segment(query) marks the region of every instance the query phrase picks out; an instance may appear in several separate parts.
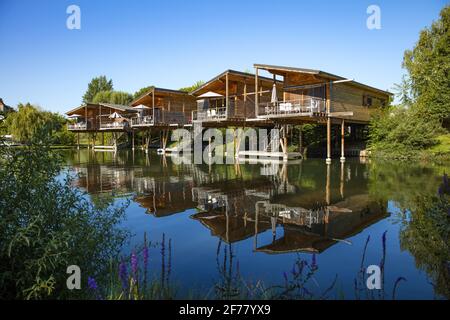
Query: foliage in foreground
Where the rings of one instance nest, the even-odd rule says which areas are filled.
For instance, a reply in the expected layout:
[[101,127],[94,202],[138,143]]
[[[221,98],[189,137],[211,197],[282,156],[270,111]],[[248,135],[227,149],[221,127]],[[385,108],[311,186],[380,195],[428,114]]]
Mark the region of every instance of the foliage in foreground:
[[24,299],[71,298],[78,297],[82,293],[78,290],[69,291],[66,286],[67,266],[78,265],[81,269],[83,282],[88,274],[97,275],[103,274],[110,258],[116,256],[126,235],[123,231],[116,229],[117,223],[123,218],[124,208],[113,207],[98,209],[91,204],[85,194],[74,188],[70,177],[66,174],[60,175],[62,167],[59,159],[45,144],[33,143],[24,148],[11,148],[0,145],[0,230],[0,299]]
[[[172,267],[171,240],[167,242],[163,233],[162,242],[148,243],[145,235],[143,247],[132,250],[132,254],[111,263],[110,278],[103,282],[99,282],[93,277],[88,278],[88,292],[91,299],[122,300],[170,299],[189,298],[198,300],[203,299],[230,300],[241,299],[252,300],[256,299],[281,300],[321,300],[345,298],[345,294],[337,288],[338,274],[328,286],[322,287],[316,278],[319,270],[319,265],[315,254],[311,255],[311,259],[307,260],[298,255],[294,261],[290,270],[283,273],[279,283],[268,287],[261,281],[254,282],[246,280],[240,273],[239,261],[237,260],[231,243],[225,244],[220,240],[217,247],[216,256],[217,276],[212,287],[205,292],[195,288],[186,293],[180,294],[171,278]],[[392,291],[388,292],[385,287],[385,262],[387,257],[386,244],[387,238],[385,231],[382,236],[382,252],[380,264],[382,290],[369,290],[366,285],[367,281],[365,259],[369,244],[370,235],[367,239],[362,254],[361,263],[357,270],[354,282],[354,299],[396,299],[399,285],[406,278],[399,276],[392,286]],[[153,255],[149,255],[149,248],[160,249],[160,271],[149,268],[149,259],[158,259]]]

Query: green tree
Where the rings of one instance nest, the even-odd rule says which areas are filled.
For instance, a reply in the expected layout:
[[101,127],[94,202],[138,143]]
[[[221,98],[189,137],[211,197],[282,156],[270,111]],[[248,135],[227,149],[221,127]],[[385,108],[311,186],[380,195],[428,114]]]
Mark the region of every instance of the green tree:
[[111,79],[107,80],[106,76],[99,76],[94,78],[93,78],[89,84],[88,83],[88,88],[86,92],[83,96],[83,103],[87,103],[92,102],[96,94],[100,92],[101,91],[112,91],[113,89],[113,83]]
[[441,121],[449,120],[450,114],[450,77],[449,73],[450,67],[450,6],[446,5],[440,13],[440,19],[432,23],[431,27],[421,31],[419,39],[415,46],[412,50],[407,50],[404,55],[403,66],[407,71],[411,85],[411,92],[416,101],[413,107],[418,109],[422,116],[429,118],[434,117]]
[[144,87],[138,90],[133,94],[133,98],[134,100],[141,97],[142,96],[152,89],[155,86],[148,86]]
[[422,30],[418,41],[413,49],[405,51],[403,65],[407,72],[400,85],[396,85],[395,89],[402,105],[387,108],[373,118],[370,125],[369,144],[374,153],[385,157],[408,158],[426,155],[426,150],[438,143],[438,135],[445,134],[444,128],[449,129],[450,111],[450,80],[448,72],[450,68],[450,6],[445,6],[440,14],[440,19],[434,22],[431,27]]
[[419,115],[417,111],[400,107],[392,107],[387,109],[379,115],[375,115],[373,120],[370,125],[369,138],[369,145],[381,155],[392,157],[413,157],[420,151],[436,144],[436,136],[443,130],[437,120],[430,119],[426,119]]
[[194,83],[194,84],[188,87],[184,87],[179,89],[179,91],[183,91],[189,93],[194,91],[200,87],[205,83],[205,82],[201,80]]
[[130,104],[133,99],[132,95],[128,93],[120,91],[101,91],[96,94],[92,100],[93,103],[108,103],[126,105]]
[[40,108],[27,103],[27,104],[18,104],[18,112],[10,113],[5,121],[6,131],[13,135],[13,137],[16,141],[27,144],[34,140],[38,133],[45,134],[45,137],[53,144],[73,145],[75,139],[73,133],[67,131],[67,120],[59,114],[41,110]]

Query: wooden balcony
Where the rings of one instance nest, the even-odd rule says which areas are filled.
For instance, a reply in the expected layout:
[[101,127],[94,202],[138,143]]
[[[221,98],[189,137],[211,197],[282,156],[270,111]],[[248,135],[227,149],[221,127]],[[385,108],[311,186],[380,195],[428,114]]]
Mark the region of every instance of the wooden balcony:
[[221,107],[219,108],[211,108],[204,111],[193,111],[192,114],[192,118],[194,122],[197,121],[201,122],[202,121],[217,121],[226,120],[228,117],[227,111],[226,107]]
[[293,100],[285,101],[260,103],[258,110],[258,117],[265,118],[274,118],[297,117],[304,117],[317,115],[322,114],[326,112],[326,100],[321,98],[306,98],[304,99]]
[[78,123],[72,124],[68,124],[68,130],[71,131],[85,131],[89,128],[88,127],[86,122],[80,122]]
[[131,118],[131,126],[136,128],[137,127],[162,126],[176,126],[188,124],[191,120],[183,112],[169,111],[164,110],[164,111],[155,112],[155,116],[151,115],[142,116],[138,117]]

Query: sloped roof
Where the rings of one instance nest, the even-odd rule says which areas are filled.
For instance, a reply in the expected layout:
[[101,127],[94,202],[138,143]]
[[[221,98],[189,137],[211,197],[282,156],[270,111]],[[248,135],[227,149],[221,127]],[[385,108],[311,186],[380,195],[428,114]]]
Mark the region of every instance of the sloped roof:
[[108,103],[99,103],[95,104],[91,103],[87,103],[73,109],[67,112],[66,111],[66,115],[71,115],[84,108],[87,107],[95,108],[100,106],[109,108],[125,112],[137,112],[137,110],[129,106],[125,105],[114,104]]
[[130,103],[131,106],[135,106],[140,104],[144,104],[142,102],[146,97],[151,95],[154,91],[155,92],[155,96],[161,97],[173,95],[183,95],[187,96],[190,95],[186,92],[184,91],[169,89],[156,87],[154,86],[149,89],[149,90],[139,97],[134,100]]
[[[303,68],[282,66],[262,64],[254,64],[254,67],[260,69],[265,70],[277,75],[284,75],[287,73],[291,73],[293,72],[307,74],[317,75],[321,77],[327,78],[331,80],[345,80],[349,78],[347,78],[319,70]],[[387,95],[392,95],[392,93],[352,80],[348,82],[348,83],[361,88],[372,91]]]
[[[254,82],[255,74],[228,69],[210,80],[195,90],[189,93],[194,96],[198,96],[205,93],[209,91],[215,91],[210,89],[217,81],[217,83],[221,82],[223,77],[227,74],[231,75],[234,79],[231,80],[239,79],[243,80],[248,79],[252,79]],[[269,83],[273,83],[273,80],[274,79],[260,76],[258,80]],[[277,80],[276,82],[282,86],[282,82]]]

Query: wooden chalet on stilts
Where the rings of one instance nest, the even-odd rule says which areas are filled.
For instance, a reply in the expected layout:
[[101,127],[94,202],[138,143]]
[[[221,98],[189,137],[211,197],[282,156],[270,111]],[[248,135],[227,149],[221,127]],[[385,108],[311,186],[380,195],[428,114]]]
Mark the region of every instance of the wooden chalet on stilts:
[[255,78],[259,79],[259,71],[264,70],[275,76],[283,77],[282,99],[275,103],[260,100],[258,95],[255,100],[255,112],[258,118],[268,119],[280,125],[311,123],[327,124],[327,162],[331,162],[331,138],[332,124],[340,125],[341,145],[341,161],[345,161],[345,154],[344,141],[346,126],[351,126],[353,132],[370,122],[371,114],[389,103],[390,93],[364,84],[319,70],[259,64],[255,64]]
[[152,87],[149,91],[131,103],[131,107],[139,112],[131,119],[131,126],[133,137],[133,149],[135,132],[140,131],[144,132],[144,149],[147,150],[151,141],[152,134],[159,134],[161,143],[159,150],[163,153],[170,151],[167,146],[170,130],[183,127],[192,127],[192,112],[196,107],[196,102],[194,97],[183,91]]
[[[93,104],[89,103],[67,112],[67,116],[78,119],[76,123],[69,125],[68,129],[76,133],[84,132],[89,133],[92,138],[92,147],[96,149],[95,138],[97,133],[113,132],[114,144],[111,148],[117,150],[117,138],[125,133],[131,138],[133,151],[135,147],[135,136],[138,131],[143,136],[142,148],[148,150],[153,135],[160,135],[160,151],[163,153],[172,151],[167,147],[170,131],[177,128],[192,128],[196,137],[205,128],[254,128],[279,129],[279,135],[269,137],[262,150],[236,150],[236,157],[251,157],[259,159],[280,159],[284,161],[301,157],[302,146],[298,152],[288,152],[288,132],[293,126],[308,123],[320,124],[327,127],[326,162],[331,162],[332,155],[339,145],[336,138],[340,135],[340,160],[346,161],[345,135],[357,137],[365,133],[372,113],[388,104],[391,93],[342,77],[318,70],[260,64],[255,64],[255,74],[231,70],[227,70],[207,82],[191,93],[175,90],[154,87],[127,106],[104,103]],[[243,138],[235,135],[235,145],[239,145]],[[261,71],[265,72],[269,76],[260,76]],[[332,151],[332,137],[335,145]],[[360,151],[356,148],[352,155]]]

